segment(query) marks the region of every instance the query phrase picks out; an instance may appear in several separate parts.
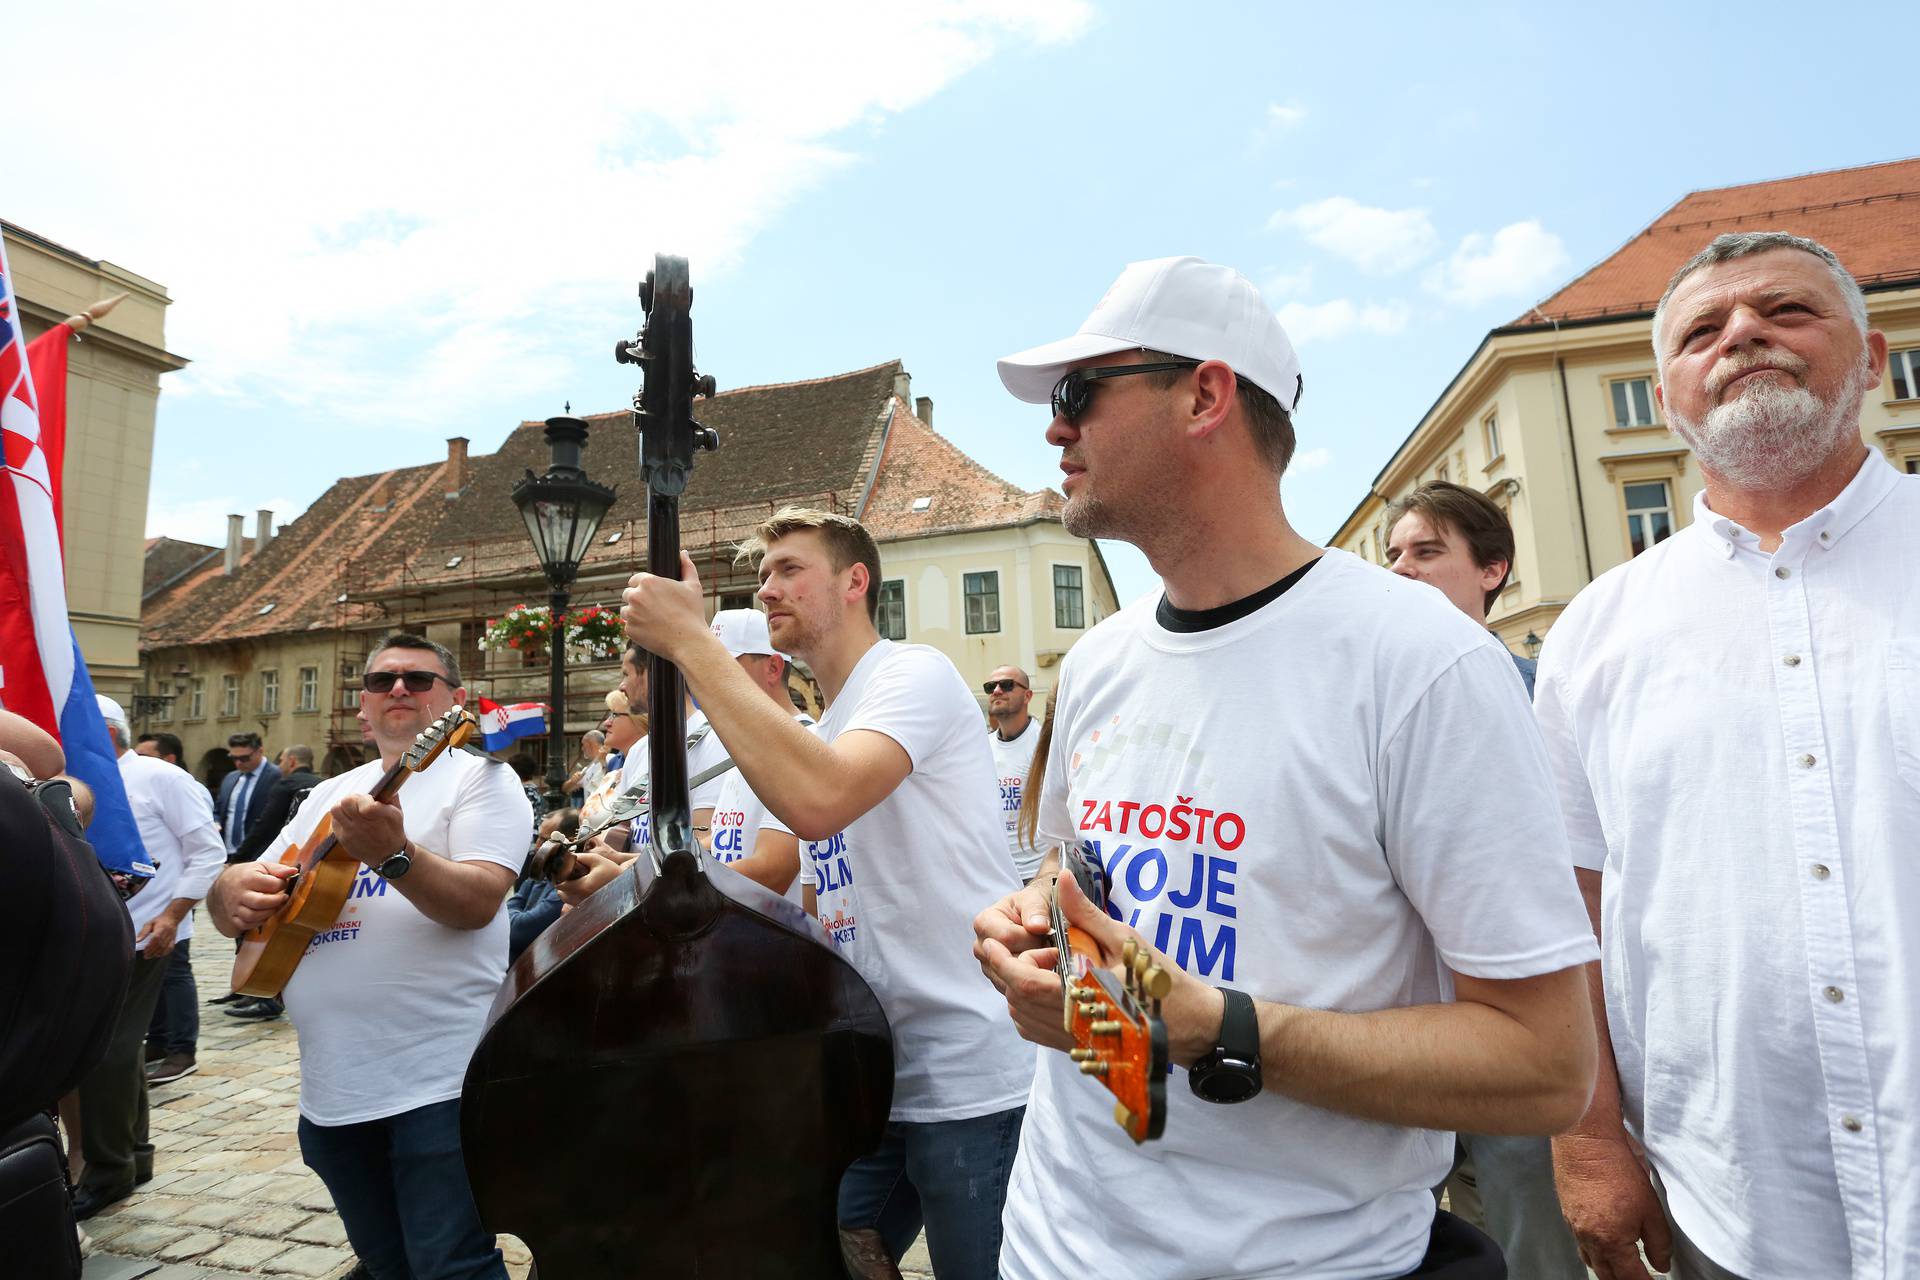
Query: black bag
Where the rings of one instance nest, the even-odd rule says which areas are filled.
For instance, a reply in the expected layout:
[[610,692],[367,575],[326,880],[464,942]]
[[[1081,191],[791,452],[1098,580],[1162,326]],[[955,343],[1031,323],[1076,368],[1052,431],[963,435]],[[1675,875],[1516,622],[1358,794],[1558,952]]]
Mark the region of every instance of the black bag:
[[82,1266],[67,1177],[67,1165],[54,1124],[46,1114],[36,1113],[0,1135],[0,1241],[6,1241],[6,1264],[10,1274],[60,1280],[78,1280]]

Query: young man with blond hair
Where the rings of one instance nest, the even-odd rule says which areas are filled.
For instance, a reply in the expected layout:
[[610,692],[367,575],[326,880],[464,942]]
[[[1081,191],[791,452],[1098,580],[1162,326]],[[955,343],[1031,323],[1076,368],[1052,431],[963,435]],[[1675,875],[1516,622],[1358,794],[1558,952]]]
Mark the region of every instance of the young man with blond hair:
[[683,556],[680,581],[639,573],[625,594],[628,635],[674,662],[729,750],[743,780],[771,817],[799,838],[815,886],[820,922],[873,988],[893,1026],[896,1072],[892,1114],[880,1150],[851,1166],[840,1187],[840,1226],[879,1234],[896,1262],[924,1224],[935,1272],[944,1280],[996,1280],[1006,1179],[1017,1144],[1034,1059],[999,1015],[998,1001],[967,960],[969,922],[978,905],[1017,888],[996,801],[998,788],[974,698],[952,663],[935,649],[882,640],[874,625],[880,579],[878,550],[864,526],[844,516],[789,507],[761,525],[746,550],[759,558],[760,593],[774,648],[806,661],[827,700],[821,723],[809,732],[759,686],[709,627],[693,561]]

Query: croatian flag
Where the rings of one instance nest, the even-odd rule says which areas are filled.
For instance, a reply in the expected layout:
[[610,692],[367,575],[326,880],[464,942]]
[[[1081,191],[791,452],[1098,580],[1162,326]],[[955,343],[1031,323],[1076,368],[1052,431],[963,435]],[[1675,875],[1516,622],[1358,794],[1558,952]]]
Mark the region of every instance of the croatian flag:
[[[0,469],[0,697],[7,709],[36,723],[61,741],[69,773],[87,784],[94,794],[96,811],[87,835],[101,863],[110,870],[148,878],[154,871],[137,829],[91,681],[68,617],[60,519],[64,438],[65,344],[72,330],[61,324],[34,344],[31,367],[4,247],[0,244],[0,441],[4,446],[4,467]],[[43,420],[33,378],[35,370],[58,383]]]
[[545,736],[547,731],[545,704],[529,702],[502,705],[481,696],[478,701],[481,746],[489,752],[500,750],[519,738]]

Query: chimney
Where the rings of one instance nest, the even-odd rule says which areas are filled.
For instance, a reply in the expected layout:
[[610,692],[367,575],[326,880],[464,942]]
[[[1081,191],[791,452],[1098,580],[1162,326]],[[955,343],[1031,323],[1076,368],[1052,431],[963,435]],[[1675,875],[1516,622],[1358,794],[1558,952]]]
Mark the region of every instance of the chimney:
[[922,396],[915,401],[915,416],[928,427],[933,427],[933,402],[930,397]]
[[899,398],[903,405],[910,406],[912,402],[911,393],[911,375],[903,367],[894,375],[894,395]]
[[254,541],[253,552],[257,555],[264,550],[272,538],[272,522],[273,512],[269,509],[256,509],[256,533]]
[[448,452],[445,497],[454,498],[466,487],[468,480],[468,452],[469,440],[465,437],[452,437],[447,440]]
[[229,575],[235,572],[239,566],[243,551],[245,517],[239,514],[228,514],[228,531],[224,565],[224,572]]

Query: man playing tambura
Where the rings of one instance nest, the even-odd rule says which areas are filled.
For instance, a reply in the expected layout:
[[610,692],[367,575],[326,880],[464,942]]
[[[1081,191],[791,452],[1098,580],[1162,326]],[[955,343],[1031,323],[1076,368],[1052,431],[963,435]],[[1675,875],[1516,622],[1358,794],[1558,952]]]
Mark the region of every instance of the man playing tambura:
[[[1074,842],[1110,882],[1108,918],[1063,879],[1062,907],[1115,965],[1128,938],[1147,944],[1174,981],[1162,1008],[1174,1071],[1163,1137],[1140,1148],[1111,1119],[1112,1100],[1062,1052],[1043,1052],[1009,1193],[1001,1274],[1014,1280],[1117,1274],[1156,1277],[1398,1277],[1448,1259],[1459,1276],[1505,1274],[1490,1240],[1436,1209],[1430,1189],[1449,1171],[1455,1130],[1547,1134],[1574,1122],[1591,1092],[1594,1051],[1582,966],[1597,954],[1575,887],[1545,759],[1509,655],[1438,593],[1297,535],[1279,496],[1302,382],[1297,357],[1274,315],[1242,275],[1189,257],[1130,265],[1075,336],[1001,361],[1001,378],[1018,399],[1054,405],[1046,439],[1061,450],[1068,531],[1134,542],[1162,576],[1164,593],[1126,608],[1086,634],[1062,662],[1039,814],[1042,844]],[[1048,929],[1053,866],[977,919],[977,954],[1023,1034],[1050,1049],[1068,1049]]]

